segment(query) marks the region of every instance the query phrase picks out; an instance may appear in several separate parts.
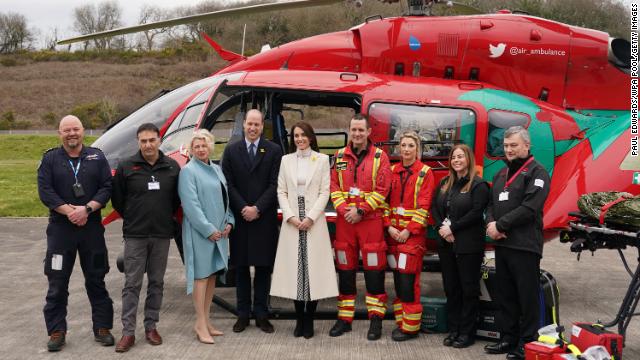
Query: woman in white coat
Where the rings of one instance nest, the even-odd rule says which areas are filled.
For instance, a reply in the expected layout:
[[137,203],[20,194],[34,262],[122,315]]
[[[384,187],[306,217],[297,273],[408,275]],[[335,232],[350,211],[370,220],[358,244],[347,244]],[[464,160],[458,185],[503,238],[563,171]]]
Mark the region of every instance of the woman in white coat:
[[290,148],[296,151],[283,157],[280,168],[277,190],[279,205],[282,210],[283,220],[279,239],[272,280],[271,295],[286,298],[293,299],[296,311],[296,326],[294,332],[295,337],[311,338],[314,334],[313,321],[318,299],[334,297],[338,295],[336,276],[329,234],[324,212],[330,193],[330,172],[329,157],[318,152],[317,140],[312,127],[307,122],[297,122],[291,129]]

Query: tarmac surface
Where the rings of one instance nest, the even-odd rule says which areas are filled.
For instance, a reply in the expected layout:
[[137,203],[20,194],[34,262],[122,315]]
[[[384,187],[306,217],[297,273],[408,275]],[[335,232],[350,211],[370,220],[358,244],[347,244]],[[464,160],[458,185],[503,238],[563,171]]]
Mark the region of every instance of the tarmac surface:
[[[245,332],[238,334],[231,332],[236,317],[216,305],[212,309],[212,323],[226,334],[217,338],[215,346],[198,343],[192,329],[195,317],[190,296],[186,295],[183,267],[176,246],[171,246],[165,283],[164,298],[158,330],[165,340],[162,346],[151,346],[145,342],[142,321],[143,299],[139,307],[136,345],[127,354],[116,354],[113,347],[103,347],[93,341],[90,308],[84,288],[82,272],[77,260],[71,280],[69,293],[67,344],[60,353],[48,353],[46,349],[47,336],[42,311],[47,284],[43,271],[43,260],[46,248],[45,233],[47,218],[25,219],[2,218],[0,224],[0,322],[2,329],[0,339],[0,359],[108,359],[119,358],[142,359],[366,359],[504,359],[504,355],[487,355],[482,351],[486,341],[479,340],[470,348],[459,350],[441,346],[445,334],[421,334],[419,339],[401,343],[392,342],[390,335],[395,325],[392,321],[384,321],[383,338],[372,343],[365,338],[369,321],[355,321],[353,331],[338,338],[332,338],[327,334],[335,320],[316,320],[316,336],[308,340],[292,337],[294,320],[272,320],[276,330],[274,334],[264,334],[252,324]],[[630,280],[615,250],[599,250],[593,255],[584,252],[579,263],[567,244],[552,241],[546,245],[541,267],[554,274],[560,286],[560,322],[568,328],[573,321],[609,321],[614,318]],[[115,319],[113,333],[117,341],[121,335],[121,294],[124,278],[117,270],[115,264],[117,254],[122,251],[121,222],[108,225],[106,233],[111,269],[106,278],[107,287],[114,302]],[[623,359],[640,359],[640,319],[635,319],[629,325]],[[440,273],[423,273],[422,295],[443,297]],[[231,303],[235,304],[235,288],[221,288],[215,293]],[[634,248],[625,250],[630,266],[635,270],[638,252]],[[271,301],[274,307],[293,308],[290,301],[275,299]],[[358,307],[363,308],[364,285],[359,274],[359,288]],[[319,307],[326,310],[335,309],[335,300],[322,300]],[[387,289],[392,296],[391,276],[387,275]],[[140,298],[144,298],[146,284]]]

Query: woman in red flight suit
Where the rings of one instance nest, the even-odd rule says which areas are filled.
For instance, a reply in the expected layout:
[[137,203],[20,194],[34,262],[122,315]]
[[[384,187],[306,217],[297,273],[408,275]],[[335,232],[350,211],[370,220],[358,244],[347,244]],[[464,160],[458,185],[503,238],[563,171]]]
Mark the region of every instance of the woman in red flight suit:
[[422,271],[422,260],[426,249],[425,242],[425,232],[432,195],[435,183],[433,174],[429,167],[421,162],[420,139],[414,131],[408,131],[401,134],[399,146],[402,162],[395,164],[392,168],[391,188],[388,199],[389,208],[385,213],[384,222],[388,232],[388,264],[393,269],[396,297],[393,306],[398,327],[392,333],[392,339],[396,341],[403,341],[417,337],[419,333],[422,313],[422,306],[420,302],[420,275]]

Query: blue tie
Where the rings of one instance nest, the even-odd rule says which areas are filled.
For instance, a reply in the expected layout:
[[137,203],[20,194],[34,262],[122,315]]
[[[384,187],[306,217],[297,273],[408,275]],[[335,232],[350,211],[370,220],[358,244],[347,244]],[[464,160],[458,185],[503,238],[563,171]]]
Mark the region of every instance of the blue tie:
[[253,143],[251,143],[249,147],[249,157],[252,164],[254,162],[256,153],[255,152],[255,144]]

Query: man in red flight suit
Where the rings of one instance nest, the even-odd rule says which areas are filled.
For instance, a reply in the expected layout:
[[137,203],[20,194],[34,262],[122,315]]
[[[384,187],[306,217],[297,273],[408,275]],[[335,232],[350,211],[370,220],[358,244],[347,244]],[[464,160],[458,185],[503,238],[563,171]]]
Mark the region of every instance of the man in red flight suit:
[[370,326],[367,337],[371,341],[381,337],[382,321],[385,314],[387,297],[384,285],[386,262],[386,249],[382,217],[391,177],[389,160],[386,154],[368,140],[371,130],[367,117],[357,113],[350,122],[350,142],[348,146],[338,151],[335,160],[335,165],[331,173],[331,198],[337,213],[336,228],[336,239],[334,245],[339,279],[338,320],[330,331],[330,336],[335,337],[350,331],[354,315],[356,291],[356,273],[360,253],[362,257],[367,293],[366,302]]
[[422,313],[422,306],[420,302],[420,275],[422,271],[423,257],[426,249],[425,230],[435,182],[433,174],[429,167],[421,162],[420,139],[414,131],[409,131],[401,134],[399,147],[402,162],[394,165],[392,169],[391,189],[389,196],[389,208],[385,210],[384,225],[388,230],[388,259],[389,267],[393,269],[396,298],[393,303],[395,317],[398,328],[393,331],[392,339],[396,341],[403,341],[417,337],[419,333]]

